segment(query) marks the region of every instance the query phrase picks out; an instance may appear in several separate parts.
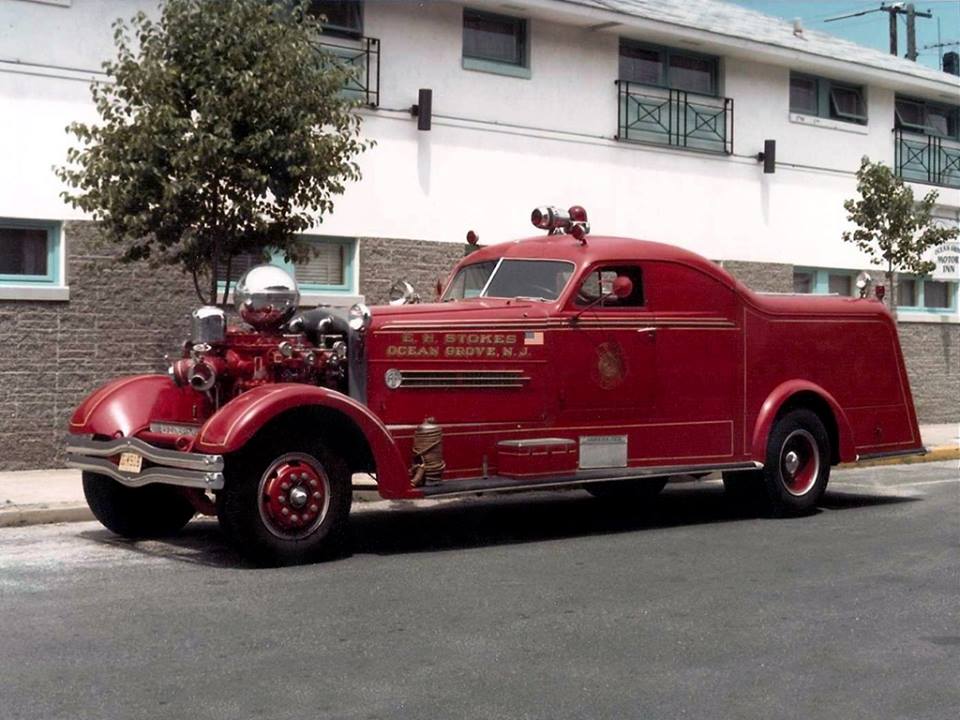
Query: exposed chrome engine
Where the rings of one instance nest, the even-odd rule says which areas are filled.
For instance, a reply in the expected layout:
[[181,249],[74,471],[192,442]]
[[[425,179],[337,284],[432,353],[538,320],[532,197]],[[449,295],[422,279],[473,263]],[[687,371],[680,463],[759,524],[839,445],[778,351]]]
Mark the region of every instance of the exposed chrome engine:
[[215,407],[252,388],[271,383],[305,383],[348,392],[348,346],[351,336],[358,337],[370,323],[370,310],[362,305],[356,305],[347,312],[334,308],[320,308],[297,314],[299,291],[293,278],[281,268],[269,264],[251,268],[238,282],[235,294],[237,313],[250,327],[228,325],[226,313],[219,307],[203,306],[194,311],[191,318],[191,338],[184,343],[182,357],[171,364],[169,374],[178,385],[190,387],[209,396]]

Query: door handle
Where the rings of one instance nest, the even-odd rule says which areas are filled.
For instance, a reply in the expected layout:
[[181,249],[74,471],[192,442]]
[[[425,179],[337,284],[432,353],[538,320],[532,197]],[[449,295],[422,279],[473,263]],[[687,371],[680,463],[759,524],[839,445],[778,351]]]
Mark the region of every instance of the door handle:
[[643,328],[639,328],[635,331],[642,334],[646,333],[650,333],[651,334],[656,333],[657,327],[644,327]]

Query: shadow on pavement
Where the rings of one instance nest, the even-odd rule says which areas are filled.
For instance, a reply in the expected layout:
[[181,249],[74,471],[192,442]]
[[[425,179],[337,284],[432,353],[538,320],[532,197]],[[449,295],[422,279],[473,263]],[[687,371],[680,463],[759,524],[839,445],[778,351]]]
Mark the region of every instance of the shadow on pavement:
[[[608,534],[741,521],[766,522],[765,518],[726,499],[721,488],[688,485],[667,488],[656,500],[643,504],[605,502],[591,497],[579,490],[538,497],[528,494],[439,506],[396,511],[391,509],[365,513],[352,518],[353,552],[386,555],[399,553],[430,552]],[[824,509],[845,510],[913,501],[917,498],[828,492],[822,503]]]
[[181,532],[174,536],[150,540],[131,540],[120,537],[105,529],[100,528],[79,533],[80,537],[99,544],[112,546],[118,549],[144,556],[175,560],[188,563],[212,567],[246,569],[255,568],[228,545],[215,519],[201,518],[189,523]]
[[[719,485],[679,484],[670,486],[654,501],[642,504],[596,500],[580,490],[548,493],[528,493],[468,499],[429,506],[400,504],[357,512],[352,516],[348,554],[369,554],[384,555],[455,550],[678,527],[744,521],[760,522],[767,521],[750,510],[728,501]],[[207,566],[242,569],[254,567],[229,547],[215,520],[205,518],[191,522],[178,536],[158,540],[134,541],[122,539],[105,530],[83,531],[81,537],[139,554]],[[847,492],[840,490],[828,490],[817,512],[855,509],[909,502],[919,498]]]

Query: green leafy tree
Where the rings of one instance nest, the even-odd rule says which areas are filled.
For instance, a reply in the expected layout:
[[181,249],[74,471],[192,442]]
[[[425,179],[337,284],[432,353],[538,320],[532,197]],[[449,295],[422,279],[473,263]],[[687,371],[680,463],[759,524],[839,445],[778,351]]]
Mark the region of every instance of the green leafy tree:
[[333,196],[343,193],[346,183],[361,178],[355,157],[372,143],[360,138],[360,116],[341,90],[350,76],[342,64],[319,48],[320,24],[302,2],[280,3],[267,0],[166,0],[156,22],[139,12],[129,23],[121,19],[113,23],[117,59],[102,64],[108,80],[90,85],[100,122],[96,124],[74,123],[67,128],[82,144],[68,151],[67,164],[55,172],[72,189],[61,194],[68,203],[93,215],[108,240],[120,245],[119,258],[177,265],[191,274],[201,302],[217,303],[218,281],[224,281],[223,302],[228,297],[231,260],[242,253],[264,254],[267,247],[283,253],[289,261],[309,259],[311,247],[297,236],[333,210]]
[[936,225],[931,217],[938,195],[937,191],[931,190],[919,202],[915,199],[912,189],[887,166],[879,162],[874,163],[864,156],[857,174],[859,199],[848,199],[843,203],[848,215],[847,219],[857,225],[856,229],[842,233],[844,241],[853,243],[870,258],[871,263],[885,268],[890,308],[895,310],[894,291],[894,273],[905,272],[921,275],[929,274],[935,267],[934,263],[923,258],[927,251],[957,236],[958,229]]

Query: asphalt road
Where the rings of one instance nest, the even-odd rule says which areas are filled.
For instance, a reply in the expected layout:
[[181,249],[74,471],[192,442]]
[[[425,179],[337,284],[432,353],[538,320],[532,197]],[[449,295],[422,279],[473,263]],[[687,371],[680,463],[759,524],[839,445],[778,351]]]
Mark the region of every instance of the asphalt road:
[[767,520],[741,515],[725,501],[718,483],[669,486],[655,506],[646,509],[605,507],[581,491],[451,502],[430,507],[367,507],[354,515],[354,554],[329,564],[273,570],[251,569],[225,547],[214,522],[196,521],[175,541],[128,543],[91,523],[0,530],[0,718],[123,718],[498,718],[755,718],[952,720],[960,716],[960,480],[956,462],[838,471],[819,514],[796,520]]

